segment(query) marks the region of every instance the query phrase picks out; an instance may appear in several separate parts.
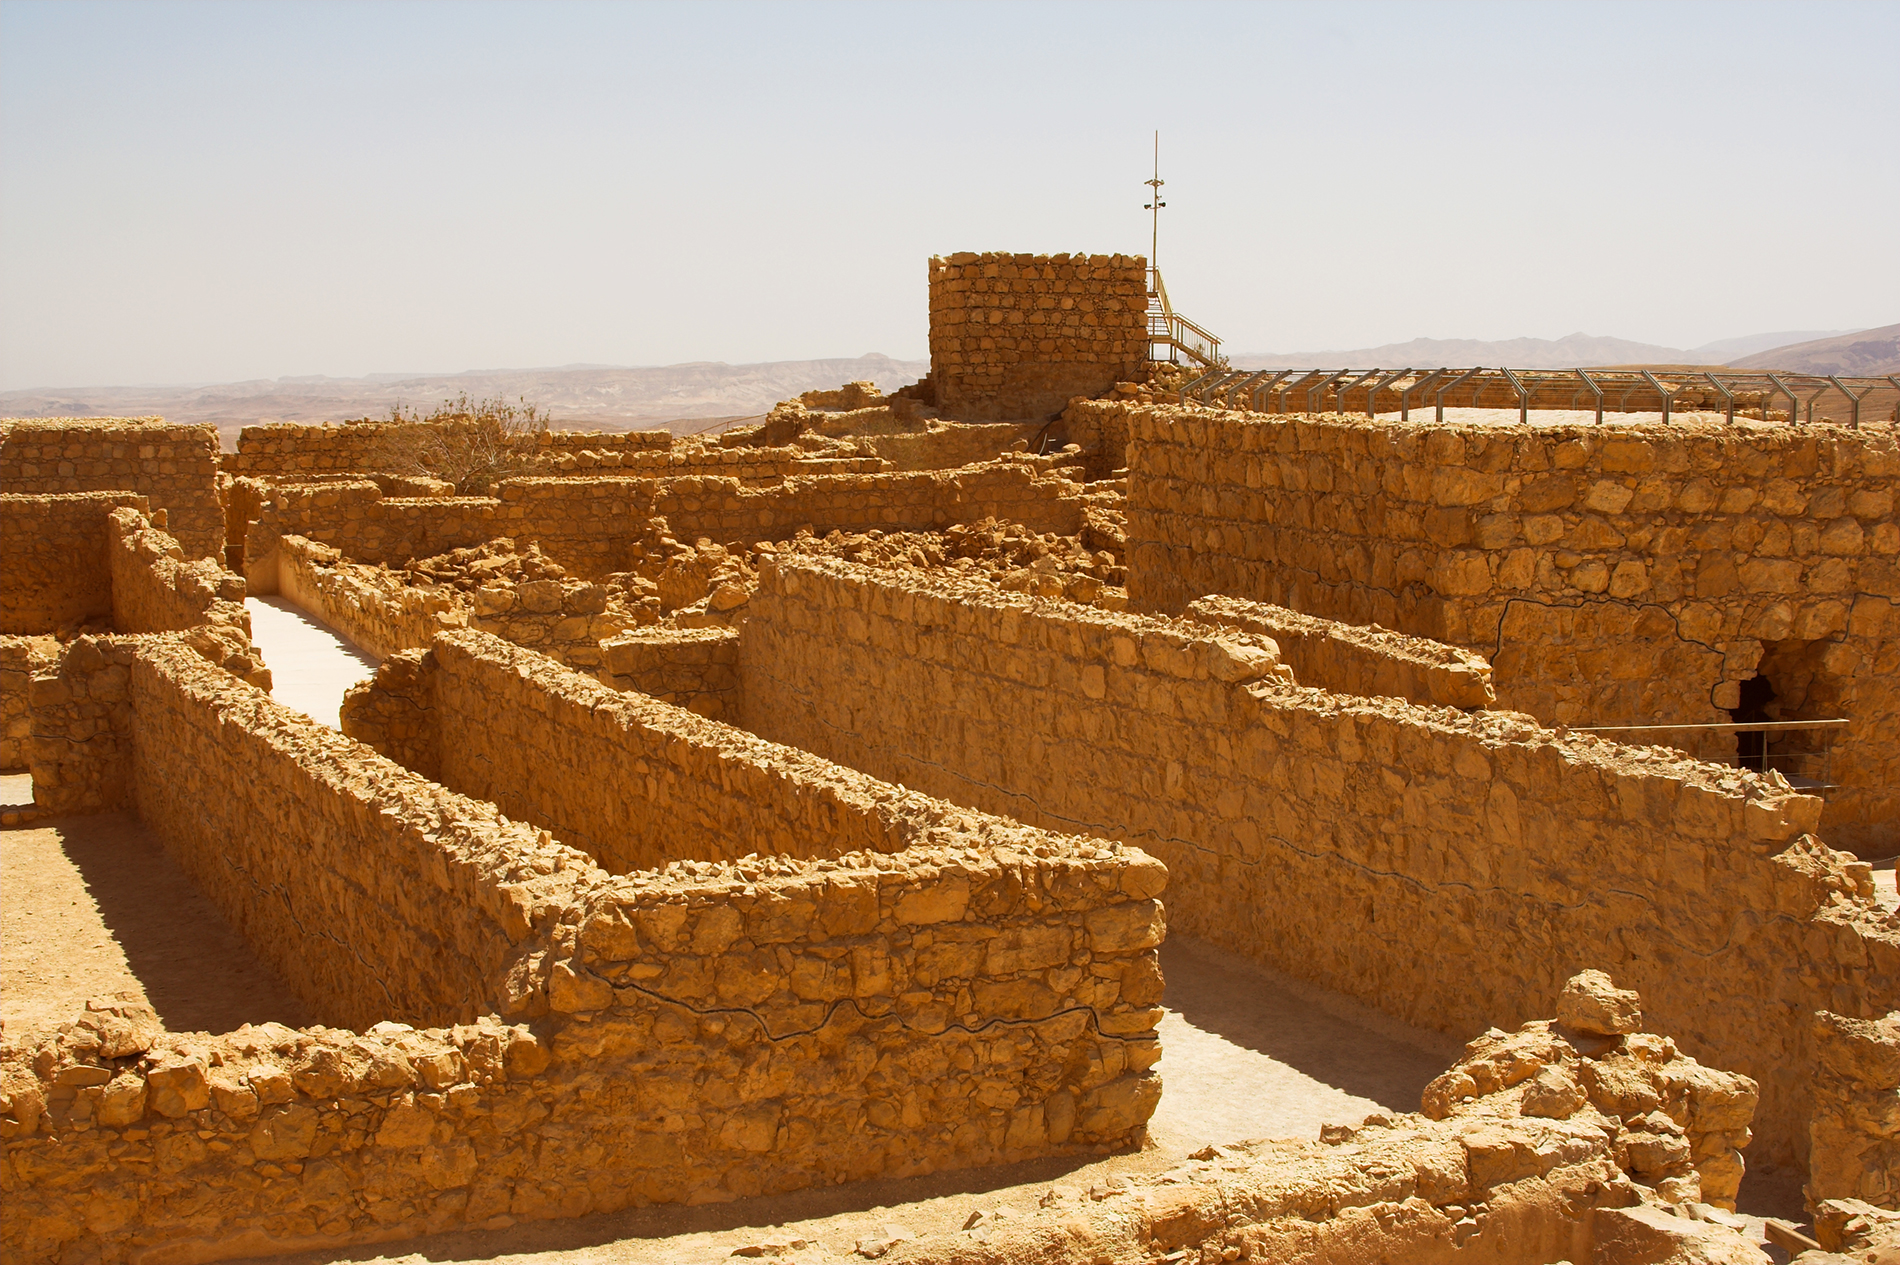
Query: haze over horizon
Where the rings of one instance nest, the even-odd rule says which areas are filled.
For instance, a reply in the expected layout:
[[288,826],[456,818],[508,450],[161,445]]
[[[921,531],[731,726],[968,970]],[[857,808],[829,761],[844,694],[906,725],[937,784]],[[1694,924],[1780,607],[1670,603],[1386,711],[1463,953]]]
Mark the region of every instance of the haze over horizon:
[[[1379,347],[1415,339],[1562,340],[1577,331],[1656,347],[1692,349],[1759,331],[1827,332],[1889,325],[1900,266],[1888,218],[1900,194],[1900,164],[1888,134],[1900,100],[1885,50],[1900,43],[1900,5],[1176,5],[1164,27],[1144,8],[1120,5],[371,5],[13,3],[0,10],[0,250],[0,391],[458,372],[448,366],[759,364],[881,352],[902,361],[925,356],[924,259],[962,249],[1147,252],[1152,129],[1162,130],[1162,264],[1178,306],[1241,354]],[[1720,92],[1720,66],[1825,65],[1827,85],[1749,72],[1746,93]],[[1829,180],[1811,192],[1765,179],[1764,155],[1794,151]],[[958,53],[957,30],[1000,32],[977,59]]]

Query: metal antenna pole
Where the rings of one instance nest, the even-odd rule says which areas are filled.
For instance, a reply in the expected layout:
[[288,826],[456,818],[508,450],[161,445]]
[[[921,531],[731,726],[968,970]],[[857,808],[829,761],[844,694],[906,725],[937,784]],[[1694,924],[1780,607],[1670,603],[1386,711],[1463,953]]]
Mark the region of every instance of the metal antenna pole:
[[1150,268],[1157,268],[1156,256],[1158,245],[1158,212],[1166,203],[1161,199],[1159,191],[1165,182],[1159,178],[1158,157],[1158,129],[1155,133],[1154,177],[1149,181],[1144,183],[1152,189],[1152,202],[1143,206],[1152,212]]

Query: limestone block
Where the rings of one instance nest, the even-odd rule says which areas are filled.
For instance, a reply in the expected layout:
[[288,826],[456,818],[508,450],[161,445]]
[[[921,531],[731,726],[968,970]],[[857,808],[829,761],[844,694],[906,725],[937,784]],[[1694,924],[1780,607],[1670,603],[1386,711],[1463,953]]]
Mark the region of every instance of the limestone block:
[[1761,1265],[1773,1259],[1742,1233],[1725,1225],[1678,1216],[1657,1207],[1639,1206],[1628,1208],[1597,1208],[1591,1225],[1594,1242],[1590,1259],[1593,1265],[1660,1265],[1694,1261],[1699,1265]]

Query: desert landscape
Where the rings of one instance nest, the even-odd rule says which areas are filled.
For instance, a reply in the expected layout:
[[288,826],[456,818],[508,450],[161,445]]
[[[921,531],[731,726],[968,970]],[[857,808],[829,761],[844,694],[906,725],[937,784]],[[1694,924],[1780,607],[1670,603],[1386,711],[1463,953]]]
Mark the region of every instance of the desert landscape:
[[1900,1265],[1900,252],[1893,249],[1900,4],[1278,1],[481,0],[479,4],[0,0],[0,1264],[4,1265]]
[[300,423],[385,418],[398,408],[427,410],[463,394],[478,399],[525,400],[586,430],[668,429],[677,434],[711,433],[740,420],[757,420],[777,402],[809,389],[864,379],[891,391],[924,375],[928,364],[870,355],[856,358],[752,365],[696,364],[641,368],[574,366],[552,369],[379,376],[365,379],[299,378],[184,387],[41,389],[0,392],[0,414],[20,417],[161,415],[176,422],[214,425],[225,450],[233,452],[242,427],[272,422]]
[[[1870,371],[1883,329],[1766,352],[1773,365],[1374,369],[1252,364],[1193,349],[1142,255],[961,253],[928,261],[929,362],[862,361],[307,385],[311,418],[254,422],[189,413],[292,398],[304,385],[199,393],[179,416],[24,415],[0,421],[0,781],[6,892],[0,1100],[7,1261],[112,1263],[241,1259],[908,1262],[1840,1262],[1900,1252],[1900,666],[1900,442],[1889,380]],[[704,429],[582,424],[609,394],[703,404],[731,423]],[[762,404],[786,374],[832,377]],[[157,396],[75,394],[85,409]]]

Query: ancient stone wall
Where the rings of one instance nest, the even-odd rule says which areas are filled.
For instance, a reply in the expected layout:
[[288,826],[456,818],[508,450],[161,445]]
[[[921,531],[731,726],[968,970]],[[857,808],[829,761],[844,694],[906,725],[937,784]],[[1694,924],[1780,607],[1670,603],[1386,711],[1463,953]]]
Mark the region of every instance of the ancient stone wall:
[[129,806],[129,764],[133,730],[129,684],[131,667],[140,637],[82,636],[63,646],[54,662],[42,664],[28,686],[30,736],[26,745],[27,765],[32,778],[34,804],[43,814],[88,814],[123,810]]
[[450,797],[350,740],[231,678],[182,647],[155,642],[134,657],[130,686],[132,767],[128,788],[139,816],[166,844],[168,852],[284,981],[325,1021],[360,1029],[384,1019],[436,1024],[466,1022],[496,1009],[505,976],[527,934],[531,913],[521,905],[536,856],[580,860],[579,854],[538,842],[532,829],[502,822],[491,806]]
[[1041,419],[1061,412],[1073,397],[1098,395],[1120,381],[1142,377],[1148,355],[1146,261],[1141,256],[982,254],[963,252],[928,261],[930,367],[938,405],[946,415],[968,420]]
[[1041,476],[1012,462],[946,472],[837,476],[801,476],[770,487],[749,488],[732,479],[683,478],[654,481],[559,479],[515,479],[503,484],[501,521],[516,538],[536,540],[547,554],[582,577],[627,569],[627,548],[654,517],[665,517],[673,536],[685,542],[703,538],[728,546],[788,539],[804,526],[821,535],[831,530],[937,530],[954,523],[997,517],[1025,523],[1034,530],[1073,534],[1081,522],[1079,488],[1060,478]]
[[52,636],[24,636],[0,635],[0,771],[12,771],[26,768],[32,724],[29,697],[33,677],[49,670],[58,662],[59,644]]
[[268,692],[273,679],[251,639],[248,613],[242,603],[243,582],[208,558],[185,562],[178,541],[152,523],[138,506],[112,506],[107,496],[87,514],[104,540],[108,614],[119,635],[80,635],[63,644],[50,638],[24,639],[31,647],[23,665],[32,671],[24,684],[24,735],[14,752],[32,775],[36,808],[44,814],[117,811],[131,806],[130,756],[135,737],[129,683],[132,661],[146,634],[163,633],[166,640],[230,677]]
[[366,1033],[266,1025],[219,1036],[166,1033],[146,1008],[101,998],[54,1042],[0,1055],[8,1212],[0,1238],[8,1260],[27,1263],[83,1257],[108,1263],[145,1259],[192,1261],[326,1247],[480,1224],[497,1215],[549,1215],[561,1199],[532,1178],[543,1129],[561,1095],[546,1070],[550,1053],[525,1026],[507,1027],[491,1019],[446,1030],[384,1024]]
[[601,641],[622,633],[636,621],[626,613],[608,611],[606,590],[594,583],[539,580],[517,584],[495,583],[467,595],[446,586],[425,587],[410,583],[405,575],[347,561],[340,551],[294,535],[275,540],[275,589],[379,659],[407,649],[427,648],[438,631],[469,626],[540,651],[563,663],[592,671],[603,663]]
[[831,531],[926,531],[991,518],[1022,524],[1033,531],[1072,535],[1080,530],[1083,510],[1080,486],[1058,475],[1040,473],[1026,463],[1002,461],[953,470],[828,478],[794,478],[775,488],[749,489],[732,486],[729,481],[677,480],[656,484],[647,513],[665,516],[676,538],[688,540],[704,537],[726,544],[788,539],[804,526],[821,535]]
[[1104,479],[1127,467],[1127,450],[1129,438],[1129,416],[1135,405],[1129,400],[1111,398],[1107,399],[1075,401],[1065,411],[1062,420],[1067,441],[1075,443],[1082,448],[1091,479]]
[[949,470],[992,460],[1019,441],[1027,445],[1044,432],[1045,424],[1038,421],[1005,423],[934,423],[931,427],[913,432],[878,435],[863,441],[894,469],[900,471]]
[[[391,781],[369,762],[387,834],[409,829],[445,861],[412,899],[447,904],[442,886],[488,885],[502,929],[520,938],[516,1017],[418,1031],[387,1021],[358,1033],[268,1025],[223,1036],[164,1034],[146,1013],[102,1005],[50,1045],[0,1056],[9,1260],[197,1259],[303,1250],[662,1203],[699,1203],[1130,1144],[1158,1095],[1151,1033],[1114,1034],[1086,1006],[1049,1010],[1034,981],[1059,958],[1151,981],[1161,867],[1132,850],[1116,854],[1013,827],[978,852],[951,827],[903,854],[845,854],[814,865],[772,859],[609,878],[558,844],[536,844],[525,828],[458,816],[469,803],[403,774]],[[1060,972],[1099,990],[1087,966]]]
[[[887,467],[875,456],[817,454],[796,446],[729,448],[694,442],[676,445],[666,430],[625,432],[545,432],[516,456],[514,475],[539,477],[620,475],[647,478],[698,475],[735,478],[749,485],[771,484],[795,474],[874,473]],[[374,477],[390,497],[449,494],[451,488],[396,487],[400,477],[387,474],[392,442],[424,429],[421,425],[376,423],[326,426],[276,425],[244,428],[237,453],[224,455],[222,467],[228,475],[278,482],[308,482]]]
[[[269,1027],[211,1038],[163,1033],[140,1008],[102,1002],[41,1053],[46,1067],[6,1080],[0,1133],[40,1180],[9,1208],[5,1244],[15,1259],[202,1259],[234,1252],[267,1253],[479,1226],[491,1217],[537,1218],[666,1199],[730,1196],[733,1184],[674,1183],[669,1163],[696,1159],[688,1138],[640,1130],[629,1140],[622,1095],[600,1094],[625,1064],[615,1061],[584,1080],[563,1062],[561,1038],[489,1020],[448,1030],[382,1025],[365,1034]],[[1663,1213],[1646,1162],[1675,1118],[1734,1111],[1721,1073],[1684,1064],[1664,1037],[1626,1036],[1610,1060],[1637,1063],[1612,1086],[1579,1071],[1577,1054],[1530,1024],[1517,1034],[1487,1033],[1457,1067],[1473,1093],[1449,1119],[1374,1114],[1357,1127],[1329,1127],[1318,1142],[1259,1142],[1213,1148],[1163,1173],[1132,1173],[1087,1191],[1058,1184],[1034,1207],[984,1221],[980,1233],[938,1232],[901,1245],[903,1260],[931,1265],[1083,1265],[1104,1260],[1238,1259],[1321,1265],[1346,1259],[1418,1261],[1746,1260],[1754,1249],[1722,1226]],[[783,1058],[787,1042],[735,1039],[713,1019],[695,1015],[666,1030],[696,1030],[746,1059]],[[1653,1090],[1664,1107],[1626,1129],[1613,1089],[1632,1084]],[[251,1162],[243,1168],[211,1161],[225,1148]],[[689,1175],[717,1175],[722,1154]],[[1482,1058],[1504,1045],[1513,1062]]]
[[[1731,1143],[1747,1134],[1757,1095],[1748,1079],[1686,1059],[1667,1035],[1624,1030],[1608,1033],[1574,1027],[1559,1003],[1560,1021],[1534,1020],[1509,1033],[1493,1028],[1468,1044],[1463,1057],[1424,1091],[1421,1113],[1372,1113],[1357,1125],[1326,1124],[1316,1142],[1277,1140],[1210,1146],[1163,1171],[1132,1171],[1090,1188],[1053,1184],[1030,1208],[979,1210],[972,1223],[903,1241],[859,1240],[859,1255],[875,1258],[899,1250],[906,1265],[1094,1265],[1104,1262],[1272,1262],[1276,1265],[1330,1265],[1372,1261],[1443,1265],[1459,1262],[1740,1263],[1766,1260],[1749,1226],[1714,1210],[1731,1210],[1742,1169]],[[1821,1208],[1815,1217],[1817,1238],[1857,1260],[1882,1259],[1859,1230],[1879,1212],[1856,1202]]]
[[[155,1032],[156,1024],[101,1006],[53,1042],[0,1060],[9,1158],[8,1250],[26,1260],[56,1259],[72,1243],[94,1259],[281,1251],[664,1202],[699,1202],[1128,1144],[1155,1106],[1162,866],[1138,852],[985,819],[833,769],[829,782],[780,776],[777,808],[726,808],[783,822],[754,836],[765,847],[799,832],[812,858],[681,859],[705,835],[668,833],[663,870],[610,876],[548,834],[432,784],[269,701],[160,636],[114,640],[132,658],[133,780],[139,812],[245,935],[322,1012],[343,1015],[364,1033],[257,1027],[222,1037]],[[646,771],[653,816],[692,815],[714,802],[703,776],[732,778],[730,797],[766,792],[757,740],[650,702],[722,742],[726,770],[701,767],[707,748],[673,735],[695,776]],[[559,676],[564,690],[585,679],[480,633],[438,639]],[[464,1026],[414,1032],[430,1013]]]
[[11,419],[0,431],[0,494],[49,494],[103,491],[135,492],[146,496],[152,509],[166,511],[168,528],[191,558],[222,557],[225,515],[217,487],[219,443],[214,426],[168,426],[160,418]]
[[753,489],[733,479],[526,478],[504,481],[498,498],[386,499],[372,481],[279,486],[246,540],[246,573],[253,593],[275,592],[277,538],[298,535],[338,549],[353,562],[398,564],[502,536],[535,543],[577,577],[592,578],[628,568],[628,546],[646,533],[652,517],[664,516],[677,539],[707,538],[724,545],[788,539],[804,526],[817,531],[928,530],[995,517],[1068,536],[1081,529],[1081,487],[1025,462],[1006,461],[945,472],[804,476]]
[[366,478],[351,481],[277,485],[247,535],[245,549],[246,576],[252,594],[276,593],[276,539],[285,536],[301,536],[341,550],[353,562],[397,564],[479,544],[508,533],[497,526],[500,503],[492,498],[388,498],[375,482]]
[[184,630],[206,625],[222,625],[231,628],[247,643],[250,637],[250,618],[244,606],[245,586],[242,578],[223,569],[221,562],[203,558],[186,563],[181,545],[168,533],[154,526],[141,511],[130,506],[110,510],[106,521],[108,566],[111,588],[111,611],[114,630],[125,634]]
[[[228,455],[225,466],[234,475],[262,476],[280,480],[315,474],[367,473],[387,467],[387,448],[426,433],[429,427],[421,423],[360,422],[328,425],[275,424],[245,427],[240,432],[236,453]],[[673,437],[662,429],[618,433],[549,431],[533,437],[536,454],[557,455],[587,451],[629,456],[670,449]]]
[[[1849,719],[1825,768],[1817,757],[1790,756],[1785,771],[1833,781],[1824,828],[1830,842],[1875,852],[1900,842],[1900,674],[1893,665],[1900,620],[1900,522],[1893,511],[1900,447],[1892,432],[1827,426],[1413,426],[1327,418],[1272,418],[1154,408],[1133,410],[1128,522],[1130,599],[1140,608],[1175,611],[1210,592],[1281,604],[1308,614],[1386,627],[1463,646],[1490,657],[1500,705],[1573,726],[1730,722],[1743,682],[1761,672],[1777,691],[1775,719]],[[1733,736],[1701,739],[1706,755],[1735,759]],[[1694,734],[1658,735],[1696,750]]]
[[410,649],[394,652],[381,661],[372,679],[359,682],[346,692],[340,711],[340,731],[431,782],[442,781],[442,739],[435,707],[436,660],[429,649]]
[[474,591],[467,625],[546,655],[555,661],[588,672],[596,672],[604,663],[604,641],[622,634],[643,621],[623,609],[609,610],[609,592],[602,586],[594,583],[540,580],[511,585],[495,584]]
[[145,496],[127,491],[46,495],[0,495],[0,538],[6,542],[0,553],[0,634],[39,634],[110,617],[112,610],[111,574],[108,562],[106,518],[115,507],[131,507],[145,512],[150,506]]
[[467,625],[468,611],[459,594],[419,588],[406,583],[402,574],[347,562],[338,549],[293,535],[273,539],[270,591],[283,594],[307,612],[333,627],[348,640],[379,659],[403,650],[427,646],[439,630]]
[[1827,1199],[1856,1199],[1890,1209],[1900,1208],[1900,1012],[1856,1018],[1820,1010],[1813,1016],[1814,1036],[1818,1056],[1814,1089],[1816,1108],[1810,1125],[1811,1165],[1806,1192],[1810,1209]]
[[702,476],[735,479],[748,486],[767,486],[797,475],[874,474],[892,467],[878,456],[842,456],[818,455],[795,446],[721,448],[708,446],[692,446],[660,451],[621,454],[580,451],[539,463],[549,468],[534,470],[535,475],[576,474],[585,475],[620,474],[626,477],[655,478]]
[[510,536],[519,541],[532,541],[572,575],[589,578],[627,569],[629,542],[645,532],[652,493],[650,480],[605,477],[531,478],[509,480],[499,487],[500,499],[494,516],[498,529],[492,534]]
[[605,662],[598,678],[614,689],[645,694],[711,719],[737,722],[741,715],[738,634],[735,629],[719,627],[695,629],[652,629],[629,632],[601,644]]
[[1805,1148],[1810,1054],[1805,1014],[1837,997],[1860,1014],[1886,1013],[1900,998],[1900,928],[1881,925],[1867,868],[1808,840],[1821,804],[1754,774],[1542,728],[1523,715],[1460,712],[1290,687],[1258,637],[1005,594],[983,585],[893,576],[838,562],[797,562],[764,569],[740,636],[745,727],[905,786],[1053,829],[1081,830],[1141,845],[1171,867],[1171,925],[1424,1025],[1452,1031],[1537,1014],[1567,975],[1595,964],[1640,987],[1656,1017],[1700,1060],[1744,1072],[1762,1082],[1761,1150],[1785,1158]]
[[1280,606],[1212,595],[1188,604],[1186,618],[1213,627],[1233,629],[1271,638],[1301,684],[1342,694],[1395,697],[1426,705],[1476,710],[1496,705],[1490,665],[1480,656],[1441,642],[1304,615]]
[[257,521],[270,494],[271,484],[262,479],[251,477],[234,478],[224,473],[220,478],[225,510],[225,544],[227,564],[241,574],[243,570],[242,552],[250,526]]

